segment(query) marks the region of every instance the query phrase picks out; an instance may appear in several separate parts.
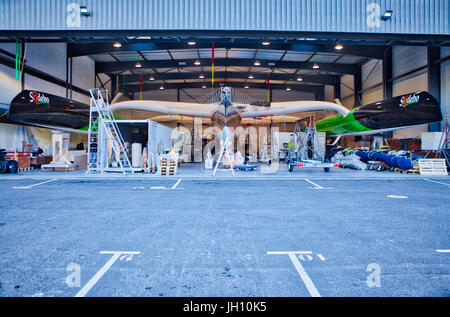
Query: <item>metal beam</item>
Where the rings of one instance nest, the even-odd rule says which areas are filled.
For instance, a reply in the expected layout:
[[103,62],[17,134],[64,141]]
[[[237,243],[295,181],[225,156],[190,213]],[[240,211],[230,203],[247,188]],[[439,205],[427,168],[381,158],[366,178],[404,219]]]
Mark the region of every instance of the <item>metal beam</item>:
[[333,85],[334,99],[340,99],[341,97],[341,81],[339,76],[338,78]]
[[196,48],[201,49],[210,49],[213,40],[216,49],[224,48],[229,49],[257,49],[302,52],[315,53],[313,52],[334,53],[380,59],[383,57],[384,46],[346,44],[342,50],[338,51],[334,48],[335,44],[313,44],[309,41],[274,42],[269,46],[265,46],[261,44],[261,40],[236,39],[232,42],[228,39],[196,39],[196,46],[189,46],[185,41],[181,42],[170,40],[154,40],[121,42],[122,46],[118,48],[113,47],[114,39],[111,39],[109,43],[69,43],[73,57],[98,54],[105,54],[111,52],[144,51],[163,50],[190,49]]
[[[314,64],[318,64],[320,66],[320,70],[343,74],[356,74],[360,69],[359,65],[351,64],[340,64],[317,62],[306,62],[284,61],[274,61],[260,60],[261,65],[257,67],[275,68],[298,69],[308,69],[312,70]],[[194,62],[199,59],[187,59],[178,61],[168,60],[138,61],[143,67],[139,69],[154,68],[166,68],[189,67],[201,67],[194,64]],[[135,65],[137,61],[129,61],[125,62],[96,62],[96,73],[112,73],[126,70],[135,69]],[[223,58],[215,58],[215,67],[254,67],[252,60],[250,59],[231,58],[227,59]],[[211,58],[200,60],[203,66],[211,66]],[[186,63],[182,65],[178,64],[181,62]]]
[[362,70],[360,65],[358,71],[354,73],[354,107],[360,106],[362,102]]
[[[440,56],[440,47],[428,47],[428,92],[440,102],[441,92],[441,77]],[[436,122],[428,124],[428,130],[431,132],[436,132],[440,131],[441,122]]]
[[[210,81],[211,73],[193,72],[185,73],[163,73],[151,74],[154,77],[155,81],[176,80],[189,79],[198,79],[202,73],[206,82]],[[313,83],[327,85],[334,85],[336,81],[340,79],[338,75],[300,75],[304,83]],[[248,79],[247,73],[235,72],[215,72],[213,76],[217,79],[221,78]],[[296,81],[299,75],[273,73],[270,76],[270,80],[289,81]],[[135,83],[139,82],[140,76],[139,74],[135,74],[131,75],[121,75],[125,77],[126,83]],[[263,73],[255,73],[253,75],[256,80],[267,80],[267,74]],[[150,74],[144,74],[144,82],[149,82]]]
[[[324,87],[317,85],[307,85],[297,84],[288,86],[294,91],[299,91],[312,93],[319,94],[317,95],[323,94]],[[201,88],[205,84],[201,82],[195,83],[167,83],[163,85],[165,89],[176,89],[197,88]],[[142,87],[142,91],[159,90],[162,84],[144,84]],[[140,91],[140,85],[136,84],[131,85],[127,85],[125,88],[125,93],[132,93]],[[223,85],[233,87],[245,89],[243,83],[235,82],[225,82]],[[266,83],[253,83],[249,85],[251,89],[266,89]],[[287,85],[282,84],[271,84],[271,89],[278,89],[285,90]],[[217,83],[214,84],[218,87]],[[210,84],[208,86],[210,89]]]
[[[414,35],[404,38],[400,35],[401,38],[394,39],[382,36],[379,38],[369,39],[364,36],[347,38],[341,34],[339,37],[334,36],[320,37],[314,36],[315,40],[297,40],[298,36],[292,36],[288,39],[284,36],[287,41],[295,41],[295,43],[310,45],[313,41],[314,44],[334,45],[337,39],[344,45],[365,46],[377,46],[379,47],[388,46],[450,46],[450,40],[448,36],[443,38],[440,34],[437,37],[427,36],[420,38]],[[43,35],[36,38],[30,37],[30,31],[25,36],[27,43],[80,43],[90,43],[94,44],[105,43],[111,44],[115,41],[125,41],[123,36],[108,34],[98,37],[87,35],[74,37],[65,35],[53,35],[58,37],[53,37],[49,34]],[[0,43],[15,43],[17,37],[1,38]],[[230,40],[246,38],[246,36],[227,35],[220,38]],[[126,42],[139,43],[148,42],[148,39],[134,39],[132,40],[126,39]],[[181,41],[179,36],[177,36],[177,42]],[[192,37],[192,33],[186,36]],[[213,39],[217,40],[217,36]]]
[[386,47],[385,52],[383,58],[383,89],[384,99],[389,99],[393,97],[393,65],[392,50],[392,46],[388,46],[390,47]]
[[[383,71],[382,75],[383,91],[384,99],[389,99],[393,97],[393,56],[392,54],[393,50],[392,46],[388,46],[385,50],[383,58]],[[394,132],[390,131],[384,133],[385,138],[392,138]]]
[[[374,42],[386,43],[386,41],[413,41],[416,43],[420,41],[424,42],[423,45],[429,45],[430,42],[446,42],[450,41],[450,35],[446,34],[434,34],[420,33],[416,34],[404,33],[405,34],[393,33],[373,32],[367,33],[353,32],[339,33],[335,32],[299,31],[256,30],[176,30],[160,29],[156,30],[142,29],[119,30],[105,29],[103,30],[2,30],[2,35],[12,37],[23,37],[27,38],[34,37],[83,37],[87,39],[97,36],[106,37],[127,37],[131,36],[136,37],[142,36],[149,37],[167,36],[176,37],[205,37],[246,38],[250,37],[265,38],[269,37],[298,39],[299,38],[312,38],[320,40],[330,40],[334,41],[338,39],[342,41],[347,40],[364,40],[366,43],[371,41]],[[47,40],[43,38],[41,41]]]

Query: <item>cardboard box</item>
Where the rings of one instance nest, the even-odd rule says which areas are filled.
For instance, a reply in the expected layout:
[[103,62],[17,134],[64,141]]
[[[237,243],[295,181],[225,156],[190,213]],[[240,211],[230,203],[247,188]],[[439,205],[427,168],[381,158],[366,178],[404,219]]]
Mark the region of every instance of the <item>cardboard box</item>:
[[14,160],[18,162],[18,168],[30,168],[30,152],[6,152],[5,158],[8,160]]

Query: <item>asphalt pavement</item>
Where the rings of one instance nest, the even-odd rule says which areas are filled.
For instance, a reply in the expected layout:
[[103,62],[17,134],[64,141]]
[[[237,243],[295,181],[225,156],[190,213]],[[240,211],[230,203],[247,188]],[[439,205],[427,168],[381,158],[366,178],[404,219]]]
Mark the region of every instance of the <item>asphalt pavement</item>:
[[60,177],[56,174],[45,174],[37,179],[30,177],[5,177],[0,179],[0,250],[0,296],[284,296],[450,296],[450,226],[449,208],[450,179],[444,178],[399,177],[390,179],[338,177],[312,177],[285,180],[269,179],[157,178],[130,178]]

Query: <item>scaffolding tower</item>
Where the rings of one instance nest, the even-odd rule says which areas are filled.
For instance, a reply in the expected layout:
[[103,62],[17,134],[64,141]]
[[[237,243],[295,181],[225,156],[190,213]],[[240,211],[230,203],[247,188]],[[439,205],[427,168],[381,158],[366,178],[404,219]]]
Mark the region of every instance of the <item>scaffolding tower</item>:
[[[91,95],[90,106],[90,114],[88,136],[88,164],[87,173],[103,173],[110,164],[115,165],[125,175],[127,171],[134,173],[129,157],[129,151],[125,144],[122,136],[112,112],[108,98],[108,91],[96,88],[89,90]],[[110,146],[111,150],[107,150]]]

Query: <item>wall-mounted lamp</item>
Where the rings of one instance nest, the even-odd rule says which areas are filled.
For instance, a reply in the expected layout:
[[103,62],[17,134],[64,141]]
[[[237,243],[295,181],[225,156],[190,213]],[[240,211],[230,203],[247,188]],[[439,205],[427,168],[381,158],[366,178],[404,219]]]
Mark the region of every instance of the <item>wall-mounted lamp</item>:
[[90,16],[91,14],[86,6],[80,6],[80,15],[83,16]]
[[385,21],[390,20],[393,14],[393,10],[386,10],[384,14],[381,17],[381,19]]

